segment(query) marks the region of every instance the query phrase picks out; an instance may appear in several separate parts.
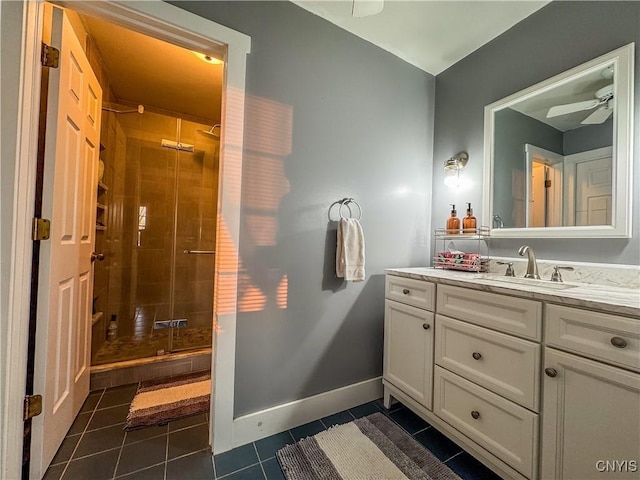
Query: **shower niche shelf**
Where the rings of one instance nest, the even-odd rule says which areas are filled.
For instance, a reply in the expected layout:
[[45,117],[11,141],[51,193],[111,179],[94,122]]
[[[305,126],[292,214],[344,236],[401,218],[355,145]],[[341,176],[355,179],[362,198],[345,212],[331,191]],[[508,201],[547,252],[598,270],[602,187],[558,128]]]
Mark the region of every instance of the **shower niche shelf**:
[[104,313],[100,311],[93,314],[92,315],[92,326],[94,325],[103,317]]
[[[106,216],[107,206],[106,202],[107,198],[106,192],[108,192],[109,188],[102,180],[102,176],[104,173],[104,164],[102,158],[100,159],[101,171],[100,176],[98,180],[96,196],[97,200],[96,205],[96,231],[106,231]],[[100,150],[104,152],[105,148],[101,143]]]

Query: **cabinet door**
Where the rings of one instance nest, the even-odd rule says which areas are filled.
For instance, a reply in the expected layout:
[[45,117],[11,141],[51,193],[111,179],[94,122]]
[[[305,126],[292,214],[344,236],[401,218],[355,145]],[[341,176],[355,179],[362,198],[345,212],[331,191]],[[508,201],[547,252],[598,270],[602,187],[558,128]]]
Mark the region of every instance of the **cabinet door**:
[[640,429],[640,375],[547,348],[545,352],[545,363],[542,440],[542,479],[637,479],[639,475]]
[[429,409],[432,408],[433,359],[433,336],[434,314],[430,312],[390,300],[386,300],[385,305],[384,362],[383,374],[385,379]]

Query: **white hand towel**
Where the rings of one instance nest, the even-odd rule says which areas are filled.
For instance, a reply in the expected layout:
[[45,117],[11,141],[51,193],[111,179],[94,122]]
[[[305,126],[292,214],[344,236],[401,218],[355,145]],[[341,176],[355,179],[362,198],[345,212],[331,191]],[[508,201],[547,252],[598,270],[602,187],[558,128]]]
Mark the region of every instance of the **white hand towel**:
[[338,224],[337,237],[336,268],[336,273],[338,277],[343,278],[348,281],[363,281],[365,277],[365,251],[363,231],[358,219],[348,218],[341,218]]

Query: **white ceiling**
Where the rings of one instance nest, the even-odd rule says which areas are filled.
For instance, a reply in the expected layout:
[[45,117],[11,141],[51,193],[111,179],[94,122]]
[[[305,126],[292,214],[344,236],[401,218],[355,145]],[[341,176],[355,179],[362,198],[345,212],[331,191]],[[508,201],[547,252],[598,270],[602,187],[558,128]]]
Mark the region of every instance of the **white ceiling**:
[[290,0],[295,4],[388,51],[430,74],[437,75],[481,46],[499,35],[549,2],[549,0],[508,0],[504,1],[460,0],[437,1],[423,0],[406,1],[396,0],[385,0],[382,13],[362,18],[353,18],[352,13],[353,0]]
[[[386,50],[429,73],[436,75],[546,4],[549,0],[523,1],[510,0],[502,1],[457,1],[413,1],[385,0],[382,12],[365,18],[352,18],[352,0],[291,0],[296,4]],[[84,26],[97,47],[107,70],[111,88],[118,101],[144,105],[155,109],[185,114],[219,124],[223,66],[208,64],[200,60],[190,51],[91,17],[81,16]]]

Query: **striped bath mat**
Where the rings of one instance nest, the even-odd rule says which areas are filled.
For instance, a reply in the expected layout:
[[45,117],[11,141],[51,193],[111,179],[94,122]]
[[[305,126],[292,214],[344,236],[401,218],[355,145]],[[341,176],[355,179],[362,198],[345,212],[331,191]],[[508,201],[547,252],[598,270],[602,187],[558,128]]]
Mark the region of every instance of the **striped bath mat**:
[[187,416],[208,412],[210,403],[211,379],[209,371],[191,373],[162,379],[151,380],[141,383],[131,404],[129,413],[126,420],[125,430],[130,430],[148,426],[161,424]]
[[388,479],[461,480],[457,475],[414,439],[381,413],[376,413],[349,423],[331,428],[312,437],[307,438],[278,450],[277,457],[287,480],[299,480],[324,479],[328,480],[355,479]]

